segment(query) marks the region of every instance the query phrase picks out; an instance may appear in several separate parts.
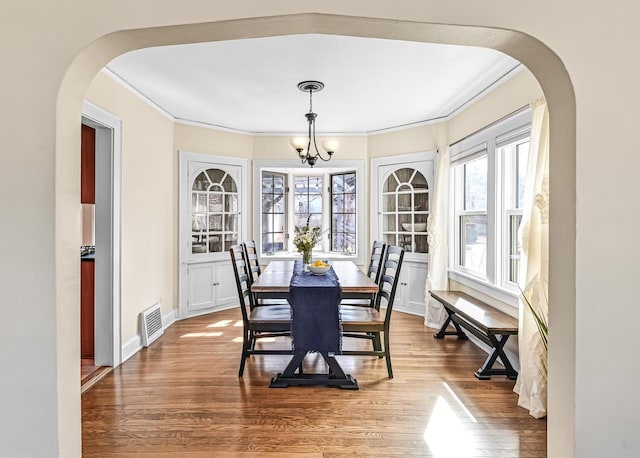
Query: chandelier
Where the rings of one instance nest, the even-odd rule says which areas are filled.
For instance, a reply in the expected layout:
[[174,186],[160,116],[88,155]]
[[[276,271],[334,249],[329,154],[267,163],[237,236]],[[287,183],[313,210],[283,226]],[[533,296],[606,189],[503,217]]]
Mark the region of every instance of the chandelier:
[[[307,138],[296,137],[291,139],[291,144],[298,154],[303,164],[307,163],[312,167],[316,164],[317,160],[329,161],[334,153],[335,145],[331,140],[325,140],[321,143],[322,149],[319,149],[316,142],[315,121],[318,113],[314,113],[312,107],[312,99],[313,93],[321,91],[324,87],[324,83],[317,81],[303,81],[298,84],[298,89],[309,94],[309,99],[310,103],[309,112],[305,114],[308,124],[308,133]],[[326,159],[322,154],[326,154]]]

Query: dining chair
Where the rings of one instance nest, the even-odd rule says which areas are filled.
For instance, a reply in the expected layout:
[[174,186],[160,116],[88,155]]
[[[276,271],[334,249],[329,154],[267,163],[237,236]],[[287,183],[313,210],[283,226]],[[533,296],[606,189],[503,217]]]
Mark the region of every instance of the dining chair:
[[[262,270],[259,261],[257,249],[255,241],[244,241],[242,246],[246,261],[249,274],[249,278],[250,286],[256,281],[261,274]],[[284,299],[258,299],[256,295],[254,295],[254,307],[272,305],[288,305],[288,302]]]
[[[400,275],[405,250],[396,246],[387,246],[383,258],[379,274],[379,291],[376,297],[374,307],[367,307],[348,305],[341,305],[340,309],[343,337],[363,338],[372,340],[374,350],[343,350],[342,355],[355,355],[385,357],[389,379],[393,377],[390,352],[390,323],[395,295]],[[381,345],[381,333],[384,333],[384,350]],[[381,310],[382,305],[385,309]]]
[[261,267],[259,263],[259,260],[255,241],[246,241],[242,243],[243,248],[248,265],[249,270],[251,274],[251,282],[255,281],[261,274]]
[[[377,284],[379,283],[379,278],[386,245],[384,242],[374,241],[372,247],[367,271],[367,275]],[[364,299],[344,299],[340,304],[369,307],[375,307],[376,301],[376,296],[374,295],[370,300]]]
[[241,361],[238,375],[242,377],[246,360],[251,354],[269,354],[280,355],[293,354],[291,349],[283,350],[274,349],[268,350],[255,348],[256,341],[261,338],[284,336],[290,336],[291,322],[291,310],[288,304],[269,307],[256,307],[254,303],[254,296],[250,290],[250,275],[249,265],[242,245],[233,245],[229,250],[238,293],[243,322],[243,337]]

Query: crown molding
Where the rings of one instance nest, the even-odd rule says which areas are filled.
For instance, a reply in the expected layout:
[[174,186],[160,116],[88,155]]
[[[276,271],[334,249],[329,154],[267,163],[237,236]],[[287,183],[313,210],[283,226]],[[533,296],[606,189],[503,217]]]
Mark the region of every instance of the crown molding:
[[[340,136],[372,136],[407,130],[419,127],[447,122],[475,103],[495,89],[506,82],[525,68],[519,63],[499,77],[476,94],[456,107],[446,115],[400,125],[363,132],[346,132],[324,133],[318,134],[319,137]],[[107,76],[147,104],[174,123],[250,136],[279,137],[303,136],[307,134],[292,132],[255,132],[207,123],[201,121],[178,118],[150,99],[121,77],[105,66],[101,71]]]

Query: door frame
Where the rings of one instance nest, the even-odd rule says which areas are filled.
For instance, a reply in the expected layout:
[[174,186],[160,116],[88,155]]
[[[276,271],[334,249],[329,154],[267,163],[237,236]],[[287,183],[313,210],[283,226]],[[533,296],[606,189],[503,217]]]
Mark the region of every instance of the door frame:
[[96,178],[95,238],[96,248],[95,273],[94,330],[95,348],[94,353],[95,365],[117,367],[122,361],[121,326],[121,182],[122,140],[122,121],[111,114],[87,101],[83,101],[81,123],[96,129]]

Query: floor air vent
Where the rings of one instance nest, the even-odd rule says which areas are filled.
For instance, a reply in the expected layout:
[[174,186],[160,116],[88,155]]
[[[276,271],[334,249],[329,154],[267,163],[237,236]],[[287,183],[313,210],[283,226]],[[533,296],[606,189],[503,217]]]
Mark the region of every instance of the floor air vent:
[[163,333],[162,317],[160,303],[158,303],[142,312],[141,317],[142,339],[143,346],[147,347],[162,335]]

